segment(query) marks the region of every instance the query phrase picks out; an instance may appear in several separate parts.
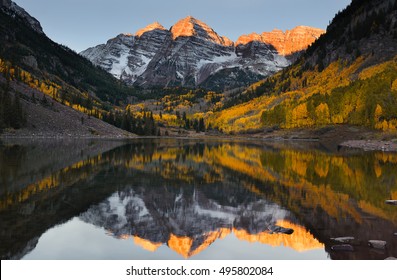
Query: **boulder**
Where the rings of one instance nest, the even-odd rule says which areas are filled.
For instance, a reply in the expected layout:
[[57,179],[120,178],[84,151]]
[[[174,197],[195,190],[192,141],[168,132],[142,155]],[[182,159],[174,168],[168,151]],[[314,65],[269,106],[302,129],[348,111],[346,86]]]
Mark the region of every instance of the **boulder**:
[[295,231],[293,229],[285,228],[279,226],[271,225],[273,226],[269,226],[268,229],[270,232],[270,234],[276,233],[276,234],[278,233],[290,235]]
[[335,245],[330,248],[334,251],[343,251],[350,252],[354,251],[354,250],[353,246],[346,244],[342,244],[344,245]]
[[369,247],[371,247],[376,249],[380,249],[384,250],[386,247],[387,243],[386,241],[378,240],[369,240],[368,243]]
[[331,238],[331,240],[342,243],[349,243],[353,241],[354,241],[355,238],[353,237],[339,237],[337,238]]
[[23,57],[23,58],[22,62],[26,65],[36,70],[38,69],[38,63],[35,57],[31,55],[29,56],[27,56]]

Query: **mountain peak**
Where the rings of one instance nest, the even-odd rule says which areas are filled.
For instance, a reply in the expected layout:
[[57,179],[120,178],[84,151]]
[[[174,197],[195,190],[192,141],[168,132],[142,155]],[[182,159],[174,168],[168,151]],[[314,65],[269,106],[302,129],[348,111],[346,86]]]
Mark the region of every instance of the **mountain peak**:
[[159,22],[155,22],[151,24],[150,24],[144,28],[137,31],[135,34],[138,37],[142,36],[144,33],[155,30],[166,30]]
[[0,8],[2,8],[7,14],[12,15],[17,15],[26,21],[29,26],[34,30],[39,33],[44,34],[43,30],[39,21],[33,17],[22,8],[12,1],[10,0],[0,0]]
[[[205,27],[203,28],[207,27],[205,23],[199,21],[191,16],[188,16],[183,19],[179,20],[173,27],[172,25],[171,31],[174,39],[178,38],[179,37],[188,37],[196,35],[195,25]],[[209,26],[208,29],[210,29]]]
[[325,33],[325,30],[320,29],[301,25],[302,26],[297,26],[291,30],[287,30],[284,32],[278,29],[274,29],[273,31],[269,32],[263,32],[261,35],[263,42],[274,46],[280,55],[286,56],[291,55],[297,52],[303,51],[323,34]]
[[220,45],[228,46],[232,46],[233,42],[229,39],[225,37],[218,35],[213,29],[203,22],[191,16],[188,16],[183,19],[179,21],[171,28],[171,32],[174,40],[180,37],[189,37],[196,36]]
[[253,41],[263,42],[261,35],[256,33],[252,33],[248,35],[244,35],[240,36],[236,42],[236,46],[239,45],[245,45]]
[[263,32],[262,34],[252,33],[248,35],[244,35],[240,36],[235,45],[245,45],[255,41],[271,45],[275,48],[280,55],[287,56],[304,50],[324,33],[326,31],[321,29],[305,26],[298,26],[290,30],[283,31],[279,29],[275,29],[270,32]]

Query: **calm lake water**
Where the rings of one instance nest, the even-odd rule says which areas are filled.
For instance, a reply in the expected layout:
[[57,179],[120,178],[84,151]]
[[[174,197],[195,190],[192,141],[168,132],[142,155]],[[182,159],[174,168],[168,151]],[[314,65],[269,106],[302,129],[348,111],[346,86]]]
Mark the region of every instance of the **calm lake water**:
[[[286,144],[263,142],[244,142],[142,139],[126,143],[109,141],[62,141],[0,142],[0,259],[266,259],[384,259],[391,256],[397,257],[397,206],[387,205],[384,200],[397,199],[397,154],[374,152],[344,151],[330,151],[320,145],[307,143]],[[350,243],[354,251],[336,251],[331,247],[342,244],[332,239],[339,237],[355,237]],[[368,240],[382,240],[387,242],[386,249],[373,249],[368,246]]]

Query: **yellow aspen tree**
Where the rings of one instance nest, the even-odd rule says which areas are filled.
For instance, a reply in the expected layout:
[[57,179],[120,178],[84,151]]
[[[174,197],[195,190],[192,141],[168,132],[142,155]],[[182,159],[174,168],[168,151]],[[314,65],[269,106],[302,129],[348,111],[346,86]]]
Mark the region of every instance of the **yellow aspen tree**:
[[325,103],[321,103],[320,105],[316,107],[315,111],[316,117],[316,124],[323,125],[329,124],[330,122],[330,114],[328,105]]

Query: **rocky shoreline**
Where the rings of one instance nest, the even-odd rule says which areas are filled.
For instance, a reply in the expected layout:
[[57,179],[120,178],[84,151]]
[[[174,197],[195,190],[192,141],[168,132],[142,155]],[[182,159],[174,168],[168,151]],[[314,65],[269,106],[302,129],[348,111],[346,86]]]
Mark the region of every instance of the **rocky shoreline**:
[[[316,142],[330,150],[338,151],[345,150],[379,151],[388,152],[397,152],[397,134],[388,134],[360,127],[348,126],[334,126],[325,128],[311,129],[280,130],[271,132],[250,134],[242,134],[230,135],[219,133],[210,132],[204,133],[202,132],[198,133],[177,128],[173,128],[163,129],[162,134],[164,136],[166,129],[169,135],[161,138],[191,139],[208,140],[234,140],[239,141],[250,140],[270,142],[278,142],[282,143],[287,142],[293,143],[310,142]],[[157,138],[155,137],[141,137],[111,126],[91,117],[91,121],[102,124],[96,129],[101,133],[92,133],[88,130],[81,130],[73,132],[70,128],[66,131],[51,129],[53,130],[42,129],[40,130],[36,129],[26,128],[19,130],[7,130],[0,134],[0,139],[104,139],[125,140],[137,138]]]
[[374,151],[393,152],[397,152],[397,142],[393,141],[370,140],[369,140],[352,140],[341,143],[339,146],[343,148],[356,149],[360,149],[366,151]]

